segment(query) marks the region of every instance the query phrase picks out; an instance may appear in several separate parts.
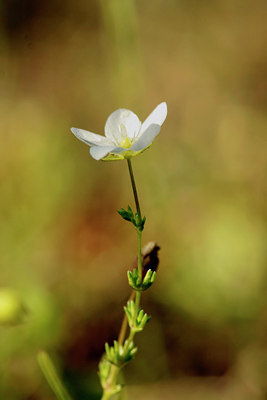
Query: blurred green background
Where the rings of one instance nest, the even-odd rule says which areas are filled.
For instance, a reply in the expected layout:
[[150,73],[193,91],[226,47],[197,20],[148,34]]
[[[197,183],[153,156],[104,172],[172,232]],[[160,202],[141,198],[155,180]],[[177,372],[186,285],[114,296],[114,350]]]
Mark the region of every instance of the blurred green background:
[[23,303],[27,311],[27,318],[17,326],[0,326],[0,398],[7,400],[50,400],[55,399],[36,363],[36,353],[45,348],[53,358],[70,392],[76,400],[99,398],[101,392],[96,373],[104,342],[117,338],[124,303],[129,293],[126,272],[136,257],[136,238],[134,230],[117,215],[116,210],[133,203],[126,162],[96,162],[89,155],[88,148],[70,133],[71,125],[102,134],[106,118],[118,107],[133,109],[143,121],[161,100],[168,103],[168,117],[151,149],[133,161],[142,209],[147,218],[144,241],[155,240],[161,245],[159,274],[156,283],[143,297],[143,307],[153,317],[143,334],[137,337],[138,353],[135,360],[123,373],[128,386],[124,391],[124,399],[246,400],[267,398],[267,332],[266,201],[267,52],[266,1],[232,0],[75,0],[11,0],[2,0],[0,6],[1,21],[0,40],[0,171],[1,185],[0,208],[0,288],[10,289]]

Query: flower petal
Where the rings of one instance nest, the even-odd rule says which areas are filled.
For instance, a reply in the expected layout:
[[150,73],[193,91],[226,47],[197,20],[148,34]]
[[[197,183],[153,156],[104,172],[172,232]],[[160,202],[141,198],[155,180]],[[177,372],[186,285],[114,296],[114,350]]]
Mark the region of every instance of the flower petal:
[[112,140],[114,144],[120,145],[123,139],[127,137],[131,139],[137,136],[139,132],[141,127],[141,123],[139,119],[136,114],[129,110],[125,109],[118,109],[111,114],[108,118],[105,125],[105,134],[108,139]]
[[158,105],[146,119],[143,123],[141,127],[140,135],[138,136],[142,137],[141,136],[151,124],[155,124],[161,126],[165,120],[167,115],[167,106],[166,102],[163,102]]
[[149,146],[160,131],[160,125],[155,124],[151,124],[135,143],[131,146],[129,150],[132,151],[139,151],[144,149]]
[[75,127],[71,128],[71,132],[80,140],[84,142],[88,145],[92,146],[96,145],[100,146],[104,146],[111,145],[111,142],[104,136],[99,135],[82,129],[74,128]]
[[119,153],[124,150],[123,148],[114,146],[98,146],[98,145],[90,148],[90,153],[93,158],[97,160],[99,160],[105,157],[110,153]]

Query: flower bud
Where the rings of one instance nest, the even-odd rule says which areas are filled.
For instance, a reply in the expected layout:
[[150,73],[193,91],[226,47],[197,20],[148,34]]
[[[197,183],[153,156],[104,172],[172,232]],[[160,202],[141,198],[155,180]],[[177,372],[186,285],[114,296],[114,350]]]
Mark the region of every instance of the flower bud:
[[16,292],[8,288],[0,288],[0,325],[15,325],[24,322],[25,318],[27,314],[26,310],[24,306]]

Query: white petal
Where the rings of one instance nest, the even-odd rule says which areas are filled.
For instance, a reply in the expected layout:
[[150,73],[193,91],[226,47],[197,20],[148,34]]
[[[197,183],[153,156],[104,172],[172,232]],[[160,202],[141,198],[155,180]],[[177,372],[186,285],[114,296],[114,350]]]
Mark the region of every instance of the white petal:
[[99,135],[82,129],[75,128],[71,128],[71,132],[80,140],[84,142],[88,145],[93,146],[93,145],[104,146],[111,145],[110,141],[104,136]]
[[94,146],[90,148],[90,153],[92,157],[96,160],[99,160],[103,158],[112,150],[113,150],[114,146]]
[[113,146],[94,146],[90,148],[90,153],[93,158],[97,160],[99,160],[105,157],[110,153],[119,153],[125,150],[124,148]]
[[132,139],[137,136],[139,132],[141,127],[141,123],[139,119],[136,114],[129,110],[125,109],[118,109],[111,114],[108,118],[106,122],[105,129],[105,134],[107,138],[108,138],[118,145],[120,145],[123,139],[127,137],[130,139]]
[[150,125],[138,140],[131,146],[129,150],[138,151],[145,149],[145,148],[151,144],[160,131],[160,125],[153,124],[151,125]]
[[155,124],[161,126],[165,120],[167,115],[167,106],[166,102],[163,102],[158,105],[146,119],[143,123],[141,128],[140,135],[141,136],[151,124]]

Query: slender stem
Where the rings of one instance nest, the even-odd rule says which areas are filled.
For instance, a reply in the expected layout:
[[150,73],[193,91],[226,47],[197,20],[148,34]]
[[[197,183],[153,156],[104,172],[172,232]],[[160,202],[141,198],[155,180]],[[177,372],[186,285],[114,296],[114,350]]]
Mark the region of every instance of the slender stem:
[[127,159],[127,162],[130,176],[131,180],[132,187],[135,201],[137,211],[141,218],[141,211],[138,198],[136,186],[134,177],[133,170],[132,166],[131,159]]
[[136,302],[135,300],[136,308],[136,312],[138,313],[140,307],[141,297],[141,293],[142,293],[141,291],[137,291],[136,294]]
[[142,245],[142,232],[141,230],[137,230],[138,240],[138,272],[139,278],[141,281],[142,277]]
[[[104,389],[101,400],[108,400],[112,395],[111,389],[116,387],[117,378],[120,370],[120,368],[112,364],[110,371],[109,376],[106,387]],[[131,181],[135,202],[137,212],[141,219],[141,211],[137,192],[131,160],[127,158],[127,162]],[[142,245],[142,231],[137,228],[138,242],[138,274],[140,279],[142,279],[142,251],[141,253]],[[125,339],[127,328],[127,318],[125,314],[124,317],[119,334],[118,341],[119,345],[123,345]],[[141,296],[141,291],[133,291],[129,299],[129,300],[133,300],[135,296],[135,301],[136,319],[140,308]],[[128,345],[126,345],[124,350],[126,353],[131,342],[134,338],[136,332],[130,329],[129,335],[127,339]]]

